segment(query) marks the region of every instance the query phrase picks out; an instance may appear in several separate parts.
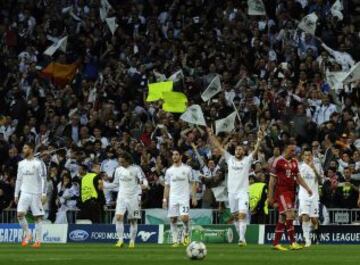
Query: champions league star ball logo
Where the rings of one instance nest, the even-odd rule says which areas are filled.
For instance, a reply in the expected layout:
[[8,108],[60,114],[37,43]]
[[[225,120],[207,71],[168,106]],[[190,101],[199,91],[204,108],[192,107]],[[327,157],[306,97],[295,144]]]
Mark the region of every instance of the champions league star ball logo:
[[194,121],[198,121],[197,112],[197,110],[195,109],[191,109],[191,116]]
[[315,24],[314,21],[310,20],[312,19],[307,18],[306,17],[304,22],[305,24],[308,28],[312,28]]
[[260,0],[256,0],[255,2],[254,0],[254,9],[255,9],[259,12],[264,12],[264,10],[265,12],[264,7],[261,1]]
[[223,123],[223,127],[226,128],[228,128],[230,126],[228,121],[227,121]]

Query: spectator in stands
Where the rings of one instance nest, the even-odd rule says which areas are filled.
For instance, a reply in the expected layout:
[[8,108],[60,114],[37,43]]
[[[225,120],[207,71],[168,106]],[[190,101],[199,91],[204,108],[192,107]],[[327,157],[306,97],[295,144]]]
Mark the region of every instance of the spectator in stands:
[[67,171],[62,177],[62,181],[58,184],[57,189],[57,200],[56,200],[58,208],[55,223],[74,223],[75,219],[74,217],[76,213],[74,212],[77,208],[77,202],[79,195],[79,185],[75,182],[73,183],[70,175]]
[[103,216],[104,206],[105,202],[105,198],[103,190],[103,182],[101,178],[100,169],[100,165],[95,162],[92,166],[92,170],[85,175],[81,180],[79,197],[80,201],[79,205],[80,209],[80,214],[79,219],[88,219],[92,221],[92,223],[101,223]]

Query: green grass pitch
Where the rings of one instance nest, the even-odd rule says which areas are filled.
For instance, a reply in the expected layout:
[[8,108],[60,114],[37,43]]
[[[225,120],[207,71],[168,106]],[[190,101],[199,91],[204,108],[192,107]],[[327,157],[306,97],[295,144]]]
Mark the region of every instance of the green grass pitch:
[[22,248],[19,244],[0,244],[0,264],[8,265],[33,264],[39,265],[43,264],[50,265],[90,265],[94,264],[103,265],[130,265],[134,264],[155,265],[172,264],[170,265],[193,264],[204,264],[223,265],[241,264],[245,265],[256,264],[294,265],[298,264],[305,265],[327,265],[360,264],[360,245],[316,245],[309,249],[305,249],[297,251],[279,252],[272,250],[270,245],[249,245],[245,248],[240,248],[234,244],[207,244],[208,254],[204,260],[200,261],[192,261],[186,258],[184,247],[174,249],[167,245],[144,244],[142,245],[138,244],[135,249],[118,249],[109,244],[43,244],[41,249]]

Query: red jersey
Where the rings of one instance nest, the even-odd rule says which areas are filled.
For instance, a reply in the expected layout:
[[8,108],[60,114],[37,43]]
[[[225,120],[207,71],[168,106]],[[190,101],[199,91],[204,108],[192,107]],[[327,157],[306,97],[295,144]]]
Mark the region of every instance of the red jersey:
[[275,188],[275,193],[288,192],[295,192],[296,178],[296,177],[299,173],[298,161],[296,159],[292,159],[288,160],[281,156],[275,160],[272,166],[271,173],[277,177],[277,180]]

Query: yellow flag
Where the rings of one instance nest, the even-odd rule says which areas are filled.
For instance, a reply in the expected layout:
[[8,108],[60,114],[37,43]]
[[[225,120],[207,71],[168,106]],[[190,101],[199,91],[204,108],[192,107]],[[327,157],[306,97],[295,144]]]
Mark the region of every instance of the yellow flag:
[[160,99],[163,99],[163,92],[168,92],[172,91],[173,87],[173,81],[168,81],[164,82],[161,82],[148,84],[149,92],[148,91],[148,96],[146,100],[148,102],[156,101]]
[[178,113],[182,113],[186,111],[188,99],[187,99],[186,95],[180,92],[175,92],[171,91],[169,92],[164,92],[163,95],[164,103],[162,107],[164,111],[169,112]]

